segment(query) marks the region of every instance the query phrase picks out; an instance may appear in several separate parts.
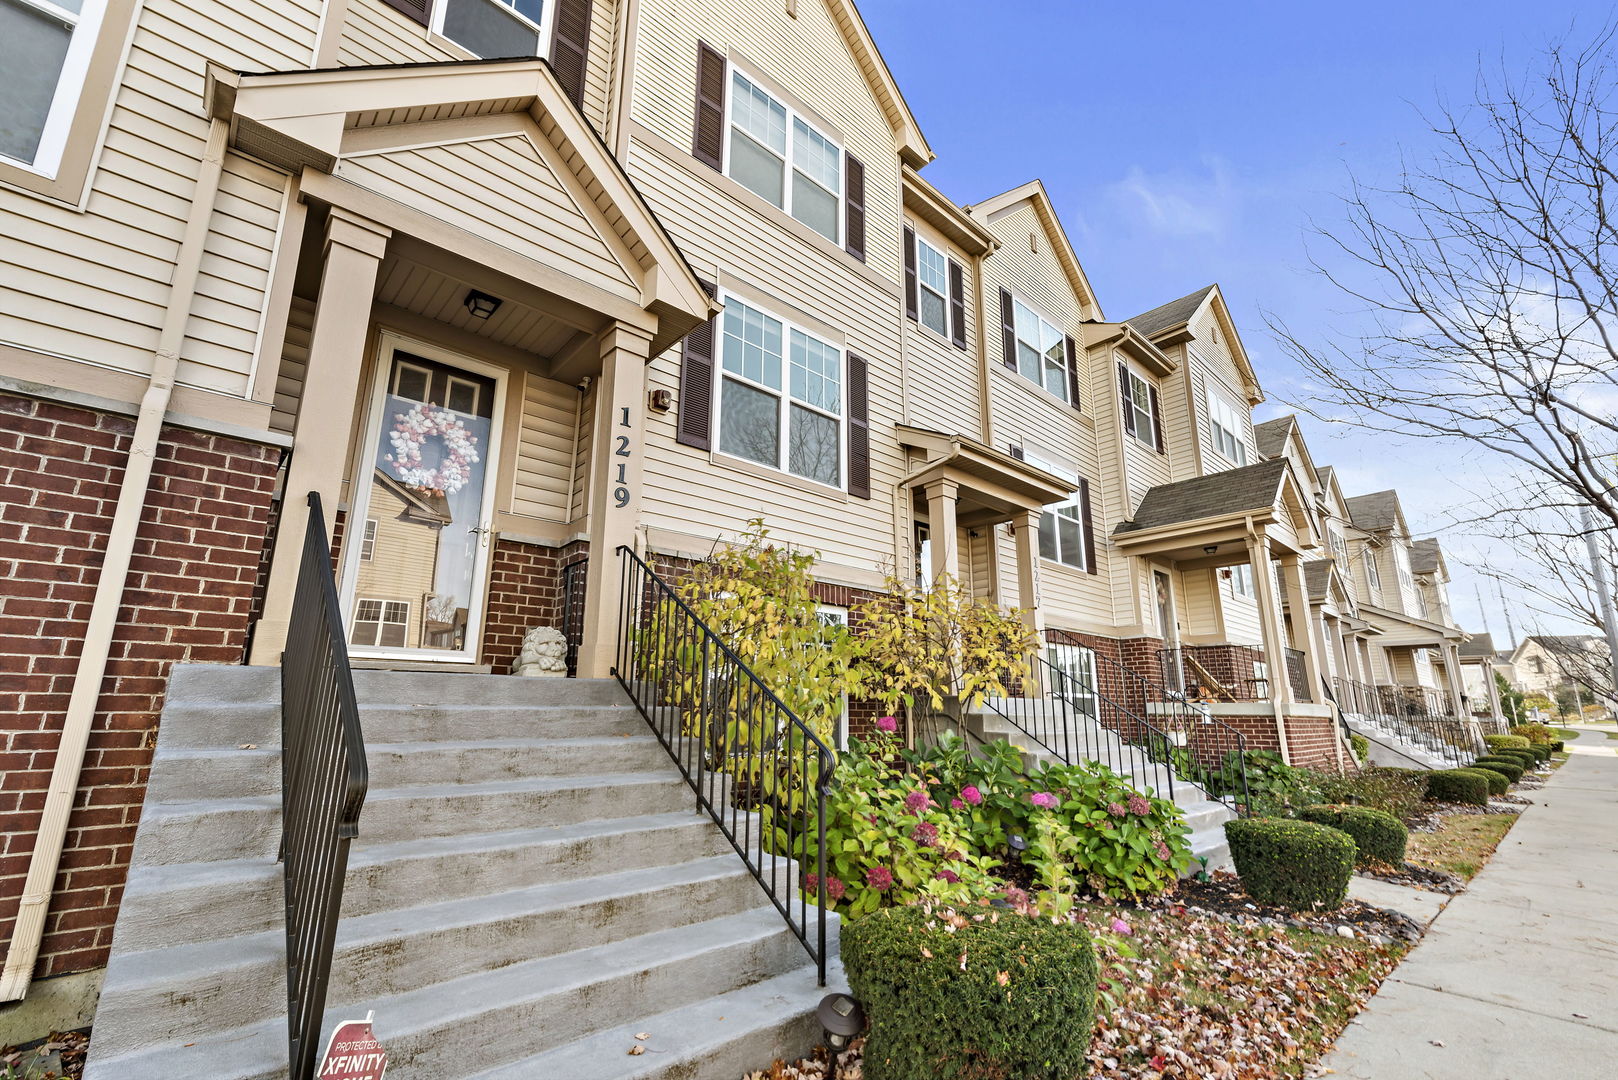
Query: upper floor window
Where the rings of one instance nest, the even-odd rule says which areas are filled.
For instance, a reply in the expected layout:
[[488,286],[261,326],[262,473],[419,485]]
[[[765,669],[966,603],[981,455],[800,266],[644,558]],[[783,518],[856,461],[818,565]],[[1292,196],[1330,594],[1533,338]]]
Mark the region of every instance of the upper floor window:
[[1211,438],[1215,451],[1236,465],[1241,466],[1248,464],[1247,449],[1240,435],[1243,427],[1236,409],[1221,395],[1210,390],[1207,395]]
[[1379,571],[1373,550],[1369,546],[1364,550],[1363,558],[1368,585],[1374,593],[1380,594],[1382,585]]
[[946,339],[950,336],[949,319],[949,305],[948,258],[939,250],[918,237],[916,241],[917,265],[918,321]]
[[542,55],[541,46],[548,39],[552,0],[442,0],[434,14],[436,31],[480,57],[493,58]]
[[842,485],[842,350],[734,297],[726,297],[722,318],[722,384],[719,399],[719,451],[834,487]]
[[1348,555],[1346,541],[1344,536],[1340,529],[1333,525],[1328,525],[1327,530],[1329,545],[1335,559],[1339,562],[1340,566],[1346,568]]
[[1064,401],[1069,401],[1068,362],[1065,345],[1065,336],[1057,327],[1015,296],[1012,301],[1018,372]]
[[786,105],[738,71],[733,71],[727,162],[727,175],[835,243],[841,243],[840,227],[843,163],[842,149]]
[[363,532],[360,557],[362,561],[372,561],[374,557],[378,526],[378,519],[366,519]]
[[0,0],[0,156],[43,174],[54,175],[61,161],[105,7],[104,0]]
[[1156,431],[1151,387],[1147,380],[1125,365],[1121,369],[1124,385],[1125,429],[1147,447],[1157,448]]
[[1253,581],[1251,564],[1238,564],[1231,567],[1229,577],[1233,593],[1250,598],[1257,596]]
[[1042,515],[1039,538],[1041,557],[1078,569],[1086,569],[1085,525],[1079,500],[1076,496],[1063,502],[1046,506]]
[[1414,589],[1414,581],[1409,560],[1408,550],[1401,544],[1396,542],[1394,547],[1395,563],[1401,589]]

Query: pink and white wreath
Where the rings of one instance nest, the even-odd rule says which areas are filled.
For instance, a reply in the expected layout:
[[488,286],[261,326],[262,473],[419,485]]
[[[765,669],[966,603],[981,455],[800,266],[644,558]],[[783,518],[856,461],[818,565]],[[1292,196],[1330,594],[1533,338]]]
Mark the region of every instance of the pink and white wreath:
[[[407,485],[428,489],[446,495],[454,494],[472,480],[472,466],[480,460],[477,450],[477,439],[453,411],[427,403],[418,403],[406,413],[397,414],[388,438],[394,452],[386,456],[397,478]],[[446,456],[433,469],[423,465],[422,449],[432,436],[442,440]]]

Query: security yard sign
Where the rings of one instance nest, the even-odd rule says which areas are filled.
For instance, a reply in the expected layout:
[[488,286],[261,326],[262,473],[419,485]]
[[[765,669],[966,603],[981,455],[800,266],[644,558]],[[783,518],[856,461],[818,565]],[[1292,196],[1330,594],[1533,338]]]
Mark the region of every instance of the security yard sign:
[[321,1080],[382,1080],[387,1062],[386,1049],[377,1041],[372,1032],[372,1013],[368,1013],[365,1020],[342,1022],[333,1032],[326,1049],[318,1075]]

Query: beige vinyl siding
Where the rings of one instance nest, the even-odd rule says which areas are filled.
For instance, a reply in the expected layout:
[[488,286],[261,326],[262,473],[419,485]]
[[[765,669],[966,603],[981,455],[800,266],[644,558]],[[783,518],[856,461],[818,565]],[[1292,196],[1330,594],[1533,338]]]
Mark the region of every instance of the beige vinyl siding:
[[[355,599],[377,599],[407,602],[410,606],[405,647],[421,647],[425,596],[431,591],[442,531],[403,520],[408,505],[394,492],[374,483],[366,516],[377,521],[373,558],[356,562]],[[363,539],[364,519],[350,521],[352,542],[359,543]]]
[[570,508],[570,519],[576,521],[586,518],[590,509],[588,496],[593,436],[593,420],[596,397],[596,389],[593,381],[591,386],[584,392],[579,404],[578,438],[574,464],[574,477]]
[[1210,390],[1226,399],[1241,421],[1242,430],[1237,433],[1246,450],[1249,464],[1258,460],[1250,409],[1245,392],[1243,379],[1223,333],[1215,341],[1218,319],[1211,303],[1192,324],[1195,340],[1186,351],[1191,373],[1197,435],[1203,453],[1204,471],[1210,473],[1234,467],[1236,463],[1226,460],[1214,447],[1210,424],[1208,397]]
[[[242,70],[282,70],[309,65],[319,13],[310,0],[272,5],[247,0],[231,7],[151,0],[141,10],[83,214],[12,191],[0,190],[0,301],[0,342],[134,372],[148,373],[169,294],[169,285],[208,131],[200,97],[205,60]],[[234,157],[222,187],[223,219],[215,218],[203,284],[179,376],[182,383],[244,395],[257,323],[239,310],[246,297],[232,286],[261,287],[269,253],[258,233],[266,225],[254,190],[265,172]]]
[[1230,581],[1220,577],[1217,582],[1222,624],[1222,641],[1235,644],[1260,645],[1263,640],[1262,627],[1257,599],[1244,596],[1234,590]]
[[274,393],[273,408],[269,424],[270,430],[289,435],[294,431],[299,402],[302,394],[316,309],[315,303],[302,297],[293,296],[289,307],[286,330]]
[[1185,350],[1181,348],[1169,349],[1170,355],[1179,358],[1181,369],[1161,379],[1159,384],[1161,419],[1168,450],[1169,477],[1171,482],[1190,478],[1198,474],[1199,461],[1196,419],[1197,410],[1188,399],[1189,385],[1189,373],[1185,366]]
[[905,332],[907,422],[915,426],[980,438],[982,433],[977,348],[977,332],[972,263],[925,222],[907,221],[917,232],[918,237],[962,266],[967,349],[957,349],[951,341],[903,315],[902,303],[898,310]]
[[521,391],[523,395],[521,428],[517,435],[517,453],[514,486],[509,506],[513,512],[556,522],[570,522],[575,468],[574,456],[579,391],[571,386],[529,373],[522,377]]
[[628,299],[638,299],[639,288],[526,136],[515,134],[471,142],[403,150],[344,158],[335,174],[467,231],[533,258],[537,256],[585,282]]
[[1188,640],[1197,642],[1222,640],[1218,590],[1221,583],[1216,569],[1184,571],[1180,576],[1180,619]]
[[[969,579],[971,596],[983,599],[993,598],[996,584],[994,562],[994,529],[975,529],[972,535],[965,535],[963,541],[963,573]],[[1011,605],[1015,607],[1015,599],[1007,597]]]

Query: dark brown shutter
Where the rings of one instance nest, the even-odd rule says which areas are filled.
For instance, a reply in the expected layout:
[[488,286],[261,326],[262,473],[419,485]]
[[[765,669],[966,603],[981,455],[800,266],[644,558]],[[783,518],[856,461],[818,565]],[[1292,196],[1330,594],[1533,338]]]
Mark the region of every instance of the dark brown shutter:
[[386,4],[402,14],[424,26],[429,26],[432,0],[383,0]]
[[1018,444],[1011,444],[1009,447],[1009,452],[1012,457],[1018,460],[1025,460],[1025,452],[1023,447]]
[[557,0],[554,16],[554,24],[551,65],[564,90],[577,107],[582,109],[590,30],[592,18],[592,0]]
[[1155,443],[1158,453],[1163,454],[1167,453],[1160,413],[1158,391],[1155,386],[1149,386],[1149,402]]
[[1081,477],[1079,483],[1079,507],[1084,533],[1084,555],[1087,573],[1098,574],[1095,550],[1095,542],[1089,482]]
[[1002,328],[1003,364],[1012,371],[1018,371],[1013,303],[1011,293],[1002,287],[999,291]]
[[1126,433],[1133,435],[1135,431],[1134,414],[1131,402],[1129,378],[1126,366],[1120,362],[1118,366],[1118,372],[1120,399],[1120,406],[1123,418],[1123,426]]
[[849,254],[863,262],[866,258],[866,190],[864,165],[857,159],[845,153],[846,167],[845,235],[845,248]]
[[959,349],[966,349],[964,286],[964,273],[961,264],[952,259],[949,262],[949,275],[948,279],[951,334],[953,344]]
[[870,469],[868,366],[864,359],[849,352],[847,356],[848,412],[849,416],[849,446],[847,468],[847,489],[851,495],[867,499],[871,498]]
[[906,317],[912,321],[919,321],[917,253],[916,234],[913,228],[906,225],[903,229],[904,292]]
[[[716,339],[716,320],[710,319],[687,335],[683,343],[677,410],[677,442],[703,450],[711,450],[711,422],[714,386]],[[712,296],[714,287],[703,281],[703,288]]]
[[1068,371],[1068,384],[1071,406],[1075,409],[1081,409],[1079,368],[1077,357],[1076,343],[1073,337],[1067,335],[1064,340],[1066,362]]
[[725,57],[703,42],[699,42],[696,87],[693,156],[716,170],[723,170],[724,115],[727,75]]

